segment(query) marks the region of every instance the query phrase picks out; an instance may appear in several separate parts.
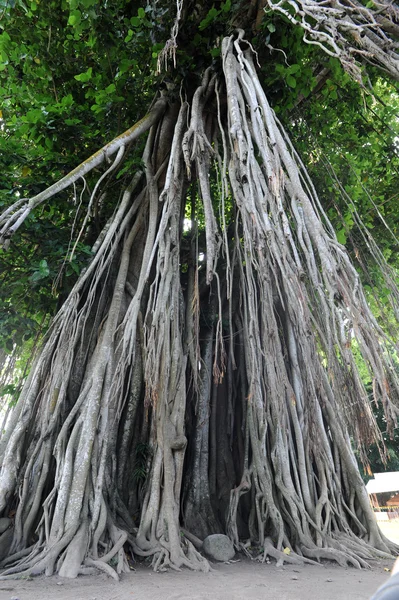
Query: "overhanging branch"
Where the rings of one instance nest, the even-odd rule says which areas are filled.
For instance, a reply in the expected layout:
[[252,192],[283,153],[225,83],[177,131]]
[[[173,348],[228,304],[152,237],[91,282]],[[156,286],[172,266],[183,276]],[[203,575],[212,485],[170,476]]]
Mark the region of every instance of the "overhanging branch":
[[140,120],[130,128],[105,145],[94,154],[84,161],[64,177],[52,185],[29,200],[27,199],[20,199],[6,210],[0,217],[0,245],[7,249],[9,245],[9,240],[24,222],[33,209],[82,178],[116,153],[122,148],[139,137],[147,131],[160,119],[167,105],[167,99],[163,95],[154,105],[152,109]]

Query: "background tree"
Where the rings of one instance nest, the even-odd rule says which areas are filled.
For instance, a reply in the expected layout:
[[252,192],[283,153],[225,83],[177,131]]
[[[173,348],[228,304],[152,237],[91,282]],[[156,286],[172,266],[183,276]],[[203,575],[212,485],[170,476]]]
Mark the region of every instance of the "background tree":
[[[115,577],[128,568],[123,548],[128,544],[137,556],[152,557],[154,568],[210,568],[198,550],[198,536],[224,530],[240,550],[255,547],[262,561],[270,554],[280,562],[314,561],[326,558],[358,566],[397,550],[377,527],[351,447],[351,441],[365,462],[370,441],[384,448],[364,384],[363,370],[372,379],[373,401],[382,407],[389,434],[396,421],[399,383],[396,373],[395,318],[398,297],[395,263],[370,235],[370,224],[395,237],[395,219],[386,222],[380,209],[389,195],[379,198],[377,216],[368,216],[363,204],[376,206],[365,187],[356,154],[367,165],[378,152],[375,130],[368,120],[369,105],[382,120],[393,158],[386,181],[373,175],[368,187],[393,192],[396,173],[395,124],[389,125],[398,103],[395,91],[371,69],[370,82],[384,99],[391,95],[393,110],[384,115],[372,98],[365,98],[367,152],[361,142],[350,161],[343,148],[362,141],[354,127],[344,136],[341,119],[356,120],[367,80],[361,61],[365,58],[395,77],[397,16],[391,5],[324,8],[319,26],[320,3],[308,2],[299,28],[295,26],[298,6],[257,2],[145,5],[116,0],[103,7],[93,0],[72,0],[67,3],[3,3],[1,47],[4,96],[1,144],[16,151],[12,160],[6,154],[0,235],[8,277],[21,288],[9,286],[5,299],[23,315],[41,323],[59,305],[0,441],[0,511],[16,516],[0,541],[5,577],[56,571],[70,578],[92,565]],[[333,112],[339,97],[339,116],[330,120],[331,140],[320,140],[320,109]],[[320,188],[320,197],[281,120],[292,130]],[[379,314],[371,311],[361,284],[361,269],[371,278],[370,299]],[[361,38],[373,39],[365,55],[362,41],[342,34],[355,29]],[[386,302],[371,295],[376,281],[384,283]],[[36,27],[30,46],[20,42],[25,27]],[[329,52],[329,34],[340,31],[337,51]],[[358,83],[338,73],[338,58],[347,67]],[[303,42],[303,31],[321,41],[315,47]],[[342,244],[347,240],[355,264]]]

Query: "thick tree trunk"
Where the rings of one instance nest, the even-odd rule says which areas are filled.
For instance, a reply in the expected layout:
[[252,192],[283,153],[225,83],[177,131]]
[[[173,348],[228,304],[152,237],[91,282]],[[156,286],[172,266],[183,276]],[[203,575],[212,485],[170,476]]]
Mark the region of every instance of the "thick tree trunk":
[[[152,556],[154,569],[175,568],[209,569],[208,563],[179,528],[181,520],[192,535],[225,530],[240,550],[255,546],[262,561],[270,554],[281,563],[330,559],[360,567],[369,559],[398,550],[379,532],[350,446],[380,438],[350,347],[353,335],[375,380],[374,389],[388,416],[397,412],[392,402],[399,387],[384,349],[384,336],[366,304],[357,273],[337,239],[300,160],[271,109],[257,75],[250,47],[241,32],[222,41],[222,74],[207,70],[191,101],[159,102],[135,132],[149,129],[142,169],[125,189],[112,221],[101,235],[92,260],[57,315],[29,377],[1,445],[0,508],[4,516],[16,508],[14,527],[0,538],[0,552],[4,558],[2,577],[56,572],[71,578],[93,566],[115,577],[129,568],[124,550],[129,547],[139,556]],[[183,225],[188,208],[199,229],[193,230],[186,290]],[[4,217],[5,238],[22,224],[19,204]],[[118,154],[107,175],[118,169],[125,142],[123,136],[107,147]],[[197,181],[195,200],[188,192],[191,179]],[[233,208],[228,223],[227,201]],[[48,197],[42,192],[33,204]],[[63,184],[73,181],[78,169]]]

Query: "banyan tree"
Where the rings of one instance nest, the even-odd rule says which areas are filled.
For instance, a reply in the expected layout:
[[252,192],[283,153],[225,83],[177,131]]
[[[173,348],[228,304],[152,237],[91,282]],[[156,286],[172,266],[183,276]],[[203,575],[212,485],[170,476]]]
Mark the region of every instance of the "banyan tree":
[[[12,526],[0,538],[2,578],[45,573],[73,577],[93,565],[115,577],[129,569],[126,552],[152,561],[154,569],[175,568],[210,569],[197,541],[212,533],[227,533],[236,549],[252,556],[290,562],[334,560],[343,565],[366,566],[369,559],[390,556],[398,550],[378,529],[354,454],[367,461],[367,445],[375,441],[385,453],[370,401],[383,408],[388,429],[394,426],[399,410],[395,341],[367,304],[360,269],[336,234],[330,217],[290,137],[271,104],[262,66],[284,51],[270,44],[261,25],[273,17],[273,28],[302,33],[302,43],[337,59],[364,92],[370,94],[368,72],[394,82],[399,72],[399,13],[393,1],[246,1],[209,4],[178,0],[176,5],[165,0],[158,34],[157,70],[153,101],[142,107],[142,118],[50,186],[8,203],[0,218],[0,239],[6,254],[31,218],[46,219],[41,207],[61,197],[72,205],[78,197],[79,217],[69,223],[71,238],[69,261],[99,213],[105,215],[85,265],[51,321],[0,440],[0,515],[12,518]],[[352,214],[361,237],[390,293],[392,322],[398,306],[395,273],[362,222],[362,215]],[[209,61],[186,58],[193,37],[214,21],[207,39]],[[372,392],[364,386],[359,367],[372,377]],[[82,18],[94,2],[76,2]],[[151,1],[134,21],[151,12]]]

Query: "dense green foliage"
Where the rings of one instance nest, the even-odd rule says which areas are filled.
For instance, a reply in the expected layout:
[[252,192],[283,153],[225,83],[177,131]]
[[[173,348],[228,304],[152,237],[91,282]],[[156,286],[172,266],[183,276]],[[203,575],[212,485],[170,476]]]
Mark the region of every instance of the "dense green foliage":
[[[165,73],[157,74],[157,60],[174,17],[174,7],[113,0],[105,6],[95,0],[52,2],[17,2],[4,2],[0,30],[0,95],[2,99],[0,147],[0,207],[5,207],[17,197],[30,197],[64,175],[98,148],[137,121],[160,85],[164,86]],[[325,57],[319,49],[303,44],[301,29],[293,30],[283,20],[267,14],[252,41],[259,49],[262,77],[274,107],[291,133],[299,151],[307,160],[308,167],[343,244],[350,236],[349,247],[357,253],[362,242],[357,240],[352,213],[353,205],[379,242],[386,258],[395,264],[397,247],[377,214],[376,206],[396,236],[399,226],[397,195],[398,161],[398,96],[387,83],[375,77],[373,91],[363,90],[344,73],[336,59]],[[90,254],[90,246],[112,211],[112,199],[96,209],[89,231],[69,261],[70,252],[81,226],[85,212],[79,188],[59,194],[37,213],[31,215],[23,231],[13,240],[11,251],[6,254],[0,250],[1,305],[0,344],[9,351],[34,335],[43,319],[52,314],[75,280]],[[181,76],[192,78],[211,57],[217,62],[220,50],[217,44],[218,36],[232,18],[236,3],[226,2],[213,7],[201,6],[203,16],[195,36],[189,39],[181,32],[183,51],[178,50],[177,70],[166,73],[168,82]],[[337,175],[350,199],[344,202],[333,173]],[[119,178],[129,169],[132,159],[128,158]]]
[[[140,117],[143,107],[149,103],[154,91],[150,89],[148,81],[154,66],[149,46],[147,13],[132,6],[126,10],[126,2],[116,2],[104,9],[98,2],[5,2],[0,27],[0,95],[3,100],[1,110],[0,160],[1,182],[0,206],[6,206],[17,197],[30,197],[64,175],[106,141],[119,133]],[[90,245],[112,209],[108,204],[97,210],[90,234],[79,245],[73,259],[68,261],[68,253],[85,215],[80,206],[81,197],[79,189],[59,195],[37,214],[31,216],[22,235],[15,239],[10,252],[1,254],[1,310],[0,344],[9,349],[32,336],[45,315],[52,315],[57,305],[57,296],[69,289],[90,253]],[[132,21],[138,30],[133,43],[128,37]]]

